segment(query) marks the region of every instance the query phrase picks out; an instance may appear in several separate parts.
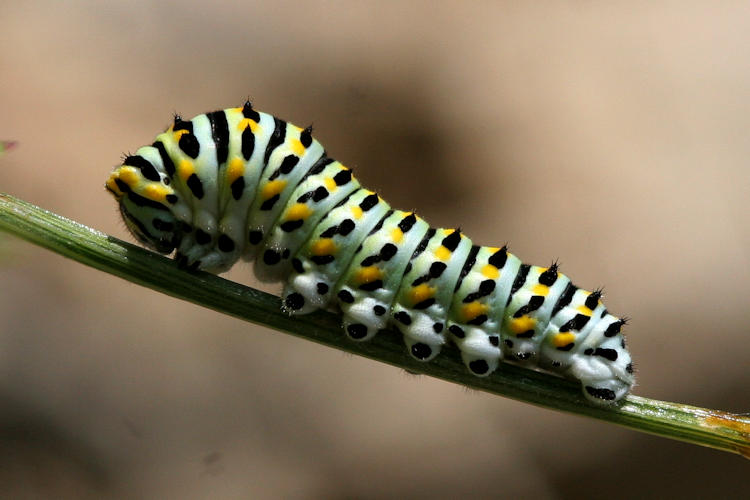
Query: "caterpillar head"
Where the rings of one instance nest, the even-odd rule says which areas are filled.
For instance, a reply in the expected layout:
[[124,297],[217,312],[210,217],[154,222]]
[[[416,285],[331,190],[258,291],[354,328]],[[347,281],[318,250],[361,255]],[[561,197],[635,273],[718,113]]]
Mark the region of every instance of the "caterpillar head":
[[175,216],[172,209],[177,202],[177,196],[169,186],[161,179],[154,181],[145,178],[138,168],[124,164],[114,170],[106,184],[107,190],[111,192],[118,202],[121,215],[128,229],[137,241],[160,253],[169,254],[179,246],[186,228]]

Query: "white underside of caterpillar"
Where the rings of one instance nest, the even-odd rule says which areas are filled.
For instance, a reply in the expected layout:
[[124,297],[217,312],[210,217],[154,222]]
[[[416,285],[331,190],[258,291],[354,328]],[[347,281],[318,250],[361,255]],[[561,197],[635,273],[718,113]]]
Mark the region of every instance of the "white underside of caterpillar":
[[246,105],[200,115],[188,121],[179,118],[149,146],[143,146],[113,171],[106,185],[119,202],[125,223],[139,241],[165,254],[176,250],[175,258],[184,266],[222,273],[239,259],[254,260],[255,276],[264,281],[285,281],[282,297],[285,311],[296,315],[336,305],[341,309],[344,332],[355,341],[369,340],[380,330],[393,326],[402,333],[410,355],[423,362],[433,359],[450,339],[459,349],[466,367],[477,376],[489,376],[502,359],[581,381],[585,397],[598,404],[619,401],[633,386],[632,364],[620,329],[624,321],[608,313],[598,293],[578,289],[554,265],[547,268],[523,264],[505,248],[478,246],[456,229],[433,228],[413,213],[394,210],[376,194],[361,187],[348,168],[328,157],[310,132]]

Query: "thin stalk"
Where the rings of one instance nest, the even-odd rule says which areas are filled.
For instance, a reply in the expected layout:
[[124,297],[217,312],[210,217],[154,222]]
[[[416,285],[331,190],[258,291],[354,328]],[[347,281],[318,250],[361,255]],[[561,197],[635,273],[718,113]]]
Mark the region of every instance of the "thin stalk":
[[456,349],[448,349],[432,363],[419,363],[407,356],[398,335],[388,331],[369,342],[359,343],[351,342],[342,334],[336,314],[323,311],[304,316],[291,317],[281,312],[279,298],[204,272],[189,272],[178,268],[173,261],[107,235],[8,195],[0,194],[0,229],[84,264],[158,291],[244,320],[288,333],[341,350],[393,365],[409,371],[428,375],[476,389],[548,408],[586,416],[617,424],[640,431],[734,453],[750,458],[750,417],[630,395],[617,405],[606,407],[593,406],[584,399],[577,385],[561,378],[505,364],[488,378],[477,378],[468,373],[461,362]]

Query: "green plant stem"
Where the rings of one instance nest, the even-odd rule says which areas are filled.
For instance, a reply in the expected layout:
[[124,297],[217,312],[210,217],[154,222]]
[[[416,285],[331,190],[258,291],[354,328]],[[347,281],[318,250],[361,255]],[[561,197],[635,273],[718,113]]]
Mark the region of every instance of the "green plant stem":
[[419,363],[406,356],[402,341],[395,332],[386,332],[369,342],[357,343],[349,341],[342,333],[337,315],[325,311],[303,316],[291,317],[281,312],[279,298],[204,272],[190,272],[179,269],[173,261],[102,233],[8,195],[0,194],[0,229],[77,261],[169,295],[248,321],[282,331],[338,349],[390,364],[409,371],[429,375],[469,387],[549,408],[591,417],[661,436],[735,453],[750,458],[750,418],[721,411],[650,399],[631,395],[615,406],[601,407],[591,405],[581,395],[579,385],[560,378],[507,364],[487,378],[474,377],[465,370],[456,349],[445,349],[443,354],[431,363]]

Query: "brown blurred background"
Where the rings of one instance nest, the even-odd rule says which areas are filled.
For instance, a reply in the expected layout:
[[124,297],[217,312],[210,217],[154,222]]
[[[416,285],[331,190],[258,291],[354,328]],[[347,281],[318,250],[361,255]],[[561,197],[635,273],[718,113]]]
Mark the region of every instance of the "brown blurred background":
[[[416,209],[435,225],[458,226],[483,245],[506,243],[525,261],[544,264],[556,259],[577,284],[590,288],[605,285],[609,309],[633,318],[627,330],[639,381],[635,394],[739,412],[749,411],[750,175],[750,8],[746,2],[533,2],[287,2],[57,2],[5,1],[0,4],[0,139],[17,139],[21,146],[0,160],[0,189],[119,237],[130,240],[103,182],[122,154],[151,141],[177,110],[185,116],[241,104],[248,95],[258,108],[303,125],[313,122],[317,136],[332,155],[355,169],[360,180],[400,208]],[[516,497],[535,498],[740,496],[749,486],[747,463],[740,458],[475,392],[328,349],[173,300],[0,234],[0,494],[86,498],[381,498]],[[228,273],[229,278],[253,284],[246,264]]]

